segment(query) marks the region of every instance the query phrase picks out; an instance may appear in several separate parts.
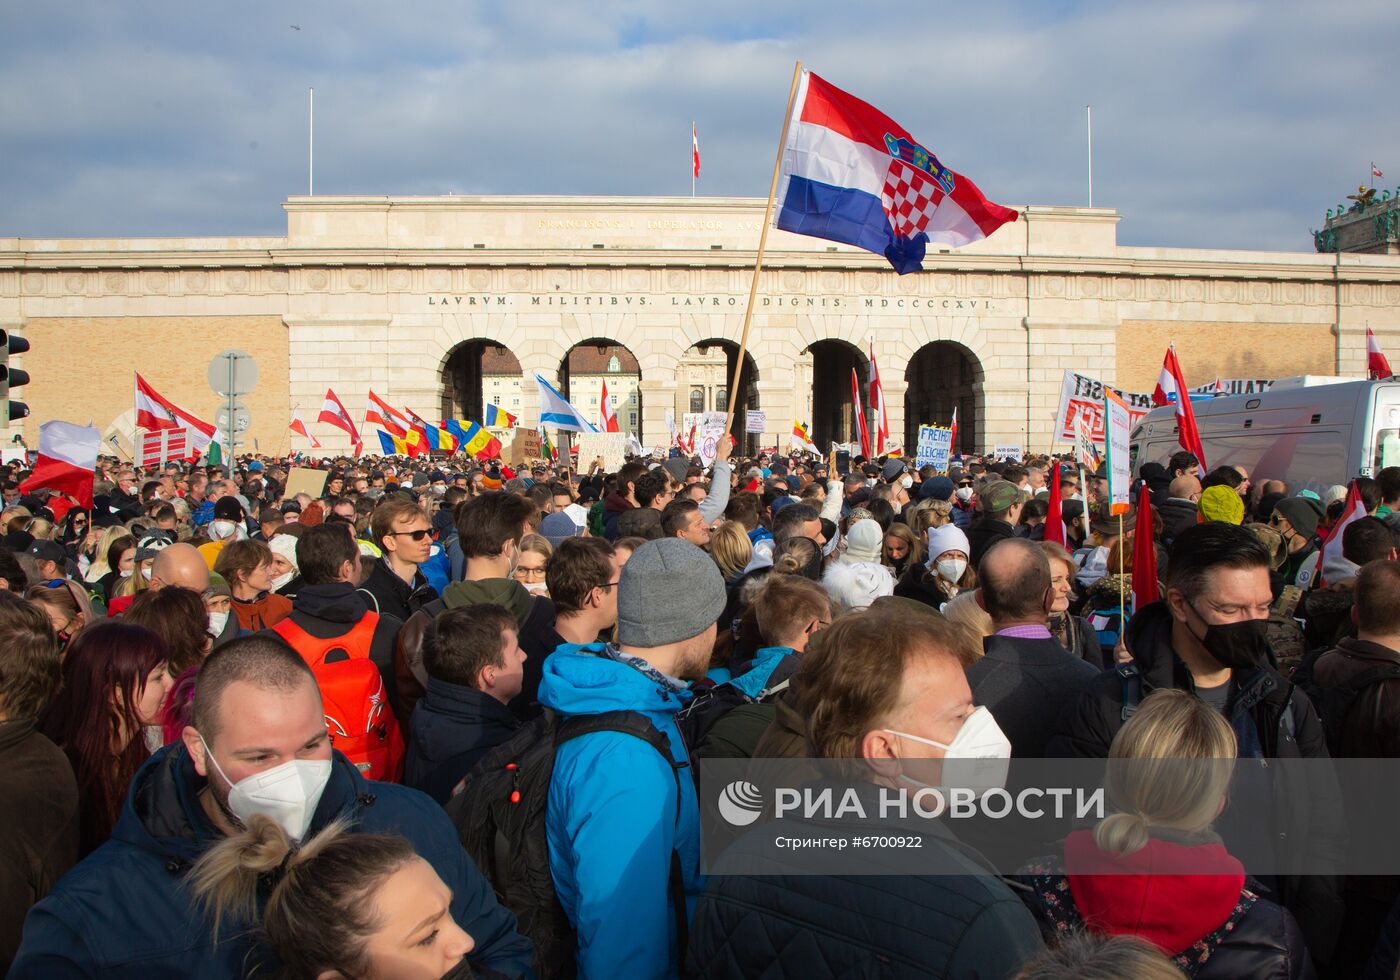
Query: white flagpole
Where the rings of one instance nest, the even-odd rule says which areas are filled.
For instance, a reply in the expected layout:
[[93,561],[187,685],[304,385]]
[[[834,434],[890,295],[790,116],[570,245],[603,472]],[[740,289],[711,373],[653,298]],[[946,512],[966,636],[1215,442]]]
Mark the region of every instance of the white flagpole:
[[1088,161],[1088,207],[1093,208],[1093,179],[1092,156],[1092,105],[1086,105],[1086,118]]
[[314,88],[309,88],[308,146],[308,196],[314,196]]

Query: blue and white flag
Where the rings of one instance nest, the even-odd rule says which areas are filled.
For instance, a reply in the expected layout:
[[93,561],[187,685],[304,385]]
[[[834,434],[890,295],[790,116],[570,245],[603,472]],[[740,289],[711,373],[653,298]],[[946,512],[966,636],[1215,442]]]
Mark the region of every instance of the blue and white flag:
[[540,426],[550,425],[560,430],[583,432],[597,432],[601,430],[591,423],[542,376],[536,372],[535,379],[539,387],[540,407]]

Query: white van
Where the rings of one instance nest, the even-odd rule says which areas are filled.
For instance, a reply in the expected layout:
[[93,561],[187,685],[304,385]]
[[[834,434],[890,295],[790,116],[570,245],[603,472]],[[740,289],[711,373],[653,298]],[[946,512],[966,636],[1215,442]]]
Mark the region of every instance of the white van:
[[[1254,480],[1273,479],[1286,481],[1291,494],[1305,488],[1317,491],[1335,484],[1345,484],[1355,476],[1372,476],[1383,467],[1400,465],[1400,380],[1372,381],[1332,377],[1304,376],[1280,380],[1264,392],[1192,402],[1208,469],[1223,465],[1242,465]],[[1130,450],[1134,474],[1148,461],[1165,464],[1179,448],[1174,406],[1162,406],[1144,416],[1130,435]]]

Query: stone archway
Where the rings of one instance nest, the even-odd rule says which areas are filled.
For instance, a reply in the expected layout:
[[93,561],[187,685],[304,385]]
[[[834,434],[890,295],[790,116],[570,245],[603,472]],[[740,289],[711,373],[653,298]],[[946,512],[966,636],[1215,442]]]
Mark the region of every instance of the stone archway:
[[690,345],[677,363],[674,415],[678,431],[684,436],[689,428],[685,416],[711,411],[726,412],[732,400],[735,409],[730,431],[738,441],[739,451],[746,454],[754,452],[763,434],[747,434],[745,411],[761,408],[758,386],[758,370],[752,354],[746,351],[738,388],[731,392],[739,347],[733,341],[711,338]]
[[917,447],[919,424],[950,425],[954,406],[958,411],[958,444],[953,447],[954,452],[968,453],[978,451],[986,419],[982,404],[984,371],[977,357],[963,345],[952,341],[938,340],[921,346],[910,359],[905,374],[905,447]]
[[603,385],[607,385],[609,397],[621,431],[634,433],[641,439],[642,422],[641,366],[632,351],[615,340],[603,337],[595,337],[579,341],[566,350],[559,364],[559,390],[587,420],[601,427],[601,411],[600,398]]
[[869,359],[858,347],[844,340],[829,338],[813,342],[803,351],[802,360],[810,359],[811,395],[810,417],[812,441],[825,451],[832,442],[846,443],[859,441],[852,401],[851,371],[855,369],[862,393],[862,407],[868,429],[873,432],[873,419],[867,397],[869,372]]
[[475,338],[455,344],[443,359],[441,367],[441,406],[443,418],[458,418],[484,423],[485,404],[491,403],[513,416],[520,417],[522,408],[522,372],[519,360],[511,350],[492,340]]

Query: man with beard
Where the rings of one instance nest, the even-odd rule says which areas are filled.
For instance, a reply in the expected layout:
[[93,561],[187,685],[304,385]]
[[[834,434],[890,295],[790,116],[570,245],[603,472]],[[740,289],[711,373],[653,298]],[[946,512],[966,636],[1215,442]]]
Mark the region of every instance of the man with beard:
[[594,731],[558,745],[549,791],[546,821],[550,866],[558,897],[578,935],[577,958],[581,977],[676,976],[679,966],[678,940],[671,936],[676,915],[669,886],[674,851],[679,860],[681,880],[687,897],[699,894],[699,813],[694,782],[687,767],[687,750],[675,720],[688,682],[704,677],[727,593],[716,563],[695,545],[675,537],[641,544],[623,568],[618,585],[617,644],[562,645],[545,662],[539,702],[561,718],[621,711],[640,712],[669,740],[670,760],[641,738],[615,731]]
[[[469,958],[472,965],[519,977],[530,968],[530,944],[516,932],[514,917],[498,903],[490,885],[463,852],[450,820],[428,796],[402,786],[368,781],[329,742],[320,693],[311,671],[297,655],[272,636],[260,635],[239,639],[210,655],[202,665],[188,725],[179,739],[153,756],[138,772],[112,838],[72,870],[29,914],[10,978],[193,976],[239,978],[263,953],[255,945],[262,911],[223,919],[216,942],[211,919],[190,896],[187,878],[196,859],[258,814],[273,818],[295,840],[309,839],[334,819],[348,820],[352,832],[401,834],[452,891],[451,916],[477,943]],[[268,893],[259,889],[259,907]]]

